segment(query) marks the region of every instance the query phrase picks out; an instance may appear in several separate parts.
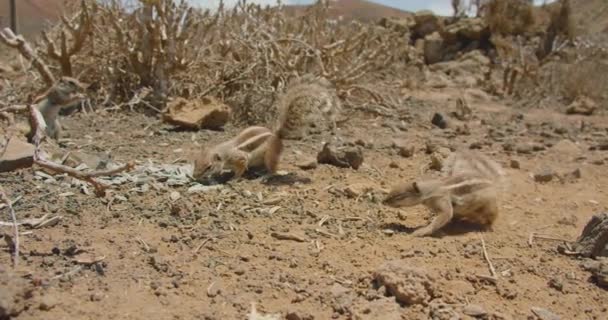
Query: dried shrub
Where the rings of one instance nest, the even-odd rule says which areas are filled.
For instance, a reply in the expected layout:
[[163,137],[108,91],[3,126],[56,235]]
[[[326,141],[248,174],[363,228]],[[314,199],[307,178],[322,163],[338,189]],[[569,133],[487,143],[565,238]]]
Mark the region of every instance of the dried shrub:
[[373,82],[385,72],[395,72],[395,62],[405,62],[411,55],[408,39],[387,28],[368,23],[337,21],[330,18],[328,3],[323,0],[309,7],[303,15],[290,16],[281,5],[264,7],[241,0],[234,8],[227,9],[222,3],[216,11],[195,9],[183,0],[107,0],[101,1],[85,0],[57,26],[46,34],[42,58],[48,63],[59,65],[62,74],[70,73],[97,90],[93,105],[117,108],[124,106],[134,107],[132,98],[148,88],[153,92],[144,99],[135,99],[149,110],[161,111],[168,96],[177,96],[192,99],[213,95],[231,106],[237,122],[261,124],[275,118],[277,100],[291,78],[309,74],[327,79],[340,97],[355,103],[362,90],[351,90],[365,81]]
[[526,0],[489,0],[483,7],[483,15],[492,33],[492,34],[509,35],[516,35],[526,33],[534,24],[534,11],[533,2]]
[[569,41],[573,40],[575,34],[575,30],[573,21],[572,12],[569,0],[559,0],[557,4],[549,7],[549,22],[544,33],[542,41],[540,44],[536,54],[539,59],[543,59],[553,52],[560,44],[561,41]]
[[560,66],[563,73],[561,76],[561,92],[564,98],[569,102],[576,100],[576,98],[586,96],[598,101],[605,101],[608,90],[608,61],[600,61],[589,59],[572,64]]

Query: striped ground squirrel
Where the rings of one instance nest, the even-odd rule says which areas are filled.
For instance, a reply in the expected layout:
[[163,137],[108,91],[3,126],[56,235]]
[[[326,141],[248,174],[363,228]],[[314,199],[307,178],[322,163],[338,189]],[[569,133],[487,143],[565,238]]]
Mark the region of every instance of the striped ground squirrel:
[[[45,92],[36,106],[37,110],[41,113],[46,123],[46,128],[45,132],[47,136],[55,140],[58,140],[62,132],[62,128],[58,118],[60,110],[64,107],[71,105],[84,98],[82,94],[87,86],[76,79],[69,77],[62,77],[55,85]],[[28,139],[31,139],[32,133],[28,134]]]
[[447,159],[443,171],[444,177],[403,183],[395,185],[383,201],[384,204],[393,207],[408,207],[423,204],[437,215],[430,224],[413,232],[415,236],[426,236],[431,235],[449,223],[453,218],[478,224],[490,229],[498,215],[498,205],[499,185],[502,181],[505,173],[499,164],[479,153],[468,151],[454,153]]
[[306,75],[293,82],[285,93],[280,97],[278,105],[278,116],[274,130],[259,126],[249,127],[242,131],[234,138],[211,147],[204,148],[195,156],[194,163],[193,178],[197,180],[220,174],[224,170],[230,170],[235,173],[235,178],[241,177],[247,170],[256,168],[263,167],[271,174],[276,172],[283,149],[283,139],[297,139],[308,133],[309,124],[321,124],[313,117],[322,114],[330,124],[330,128],[335,128],[335,116],[340,107],[339,100],[330,92],[331,84],[327,79]]

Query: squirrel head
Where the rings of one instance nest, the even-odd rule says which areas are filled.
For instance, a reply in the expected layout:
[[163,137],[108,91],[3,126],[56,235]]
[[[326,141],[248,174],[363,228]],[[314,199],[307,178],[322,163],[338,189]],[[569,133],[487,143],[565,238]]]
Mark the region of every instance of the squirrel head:
[[406,207],[413,206],[419,204],[424,200],[427,193],[425,182],[418,182],[414,181],[414,182],[405,183],[396,185],[392,187],[386,198],[381,202],[385,205],[397,208],[398,207]]
[[83,95],[81,94],[86,90],[88,86],[76,79],[71,77],[64,77],[66,76],[60,78],[54,86],[49,89],[47,96],[53,103],[62,104]]
[[209,176],[216,173],[221,172],[223,165],[223,161],[218,153],[211,151],[208,149],[203,149],[194,160],[194,166],[192,175],[195,180],[199,180]]

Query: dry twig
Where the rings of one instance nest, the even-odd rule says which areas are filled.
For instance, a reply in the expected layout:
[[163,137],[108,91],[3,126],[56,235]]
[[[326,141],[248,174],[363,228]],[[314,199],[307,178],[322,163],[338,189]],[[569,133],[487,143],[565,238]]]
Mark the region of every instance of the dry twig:
[[492,278],[497,279],[497,276],[496,271],[489,257],[486,246],[485,241],[482,235],[480,235],[481,245],[482,243],[483,256],[490,270],[491,276]]
[[32,63],[42,77],[45,83],[48,87],[52,86],[55,82],[55,78],[46,64],[40,59],[36,53],[25,39],[20,35],[18,36],[13,33],[11,29],[5,27],[0,33],[0,39],[5,45],[9,46],[18,50],[22,56]]
[[273,232],[272,231],[271,236],[279,240],[290,240],[300,242],[306,242],[308,241],[299,236],[292,234],[290,234]]
[[34,106],[30,106],[30,122],[33,133],[34,131],[33,140],[35,145],[34,158],[34,163],[44,168],[60,173],[65,173],[75,178],[89,183],[94,186],[96,195],[100,197],[105,196],[105,192],[106,186],[94,179],[94,177],[109,176],[124,171],[130,170],[134,167],[134,163],[130,162],[117,168],[101,171],[83,172],[70,167],[52,162],[41,157],[39,147],[44,134],[43,133],[44,120],[38,111]]
[[19,234],[17,220],[15,212],[12,205],[12,201],[8,197],[4,191],[4,190],[0,185],[0,200],[5,203],[8,208],[10,216],[12,221],[13,231],[13,241],[14,247],[12,248],[13,252],[13,268],[17,267],[18,263],[19,255]]
[[528,240],[528,244],[531,248],[533,245],[533,243],[535,239],[540,239],[552,241],[556,241],[568,243],[572,243],[573,241],[557,237],[547,235],[539,234],[532,232],[529,236]]

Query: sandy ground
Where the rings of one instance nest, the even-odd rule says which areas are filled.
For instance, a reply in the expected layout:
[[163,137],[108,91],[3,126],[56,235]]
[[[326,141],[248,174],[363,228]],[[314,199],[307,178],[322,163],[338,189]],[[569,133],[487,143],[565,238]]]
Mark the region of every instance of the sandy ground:
[[[11,198],[24,197],[14,206],[19,218],[38,217],[48,212],[64,217],[57,225],[36,229],[23,228],[20,267],[11,274],[8,247],[0,243],[1,284],[24,297],[12,304],[22,310],[16,319],[244,319],[255,302],[260,313],[276,313],[287,319],[450,319],[472,319],[470,305],[482,309],[481,319],[536,319],[532,308],[542,308],[567,319],[606,319],[608,294],[589,280],[589,274],[579,266],[580,260],[557,253],[560,241],[537,239],[529,246],[531,232],[574,241],[589,218],[608,207],[608,151],[589,151],[589,147],[608,139],[608,119],[602,115],[591,118],[568,116],[552,110],[519,110],[501,101],[485,98],[469,99],[475,117],[467,123],[471,134],[461,134],[451,127],[443,131],[430,125],[432,113],[453,111],[455,91],[417,91],[394,119],[356,112],[340,129],[337,137],[363,146],[364,165],[357,170],[322,165],[306,172],[295,165],[317,154],[323,142],[336,140],[333,136],[315,136],[303,141],[287,141],[281,169],[296,174],[305,182],[289,185],[266,185],[260,178],[231,182],[217,190],[196,194],[187,193],[188,186],[151,188],[143,193],[134,183],[117,187],[104,199],[82,193],[81,189],[61,184],[72,180],[64,177],[50,184],[36,177],[32,169],[0,175],[0,182]],[[501,201],[501,212],[493,231],[481,232],[470,226],[451,225],[434,237],[416,238],[409,233],[429,222],[432,215],[422,206],[398,210],[380,205],[381,192],[396,182],[417,178],[430,159],[424,151],[427,141],[456,148],[478,148],[504,165],[510,180]],[[198,132],[177,131],[141,114],[76,114],[63,120],[70,139],[64,148],[89,152],[110,152],[115,160],[179,164],[196,143],[216,142],[231,136],[240,129],[229,126],[225,132],[204,131]],[[374,287],[373,275],[384,263],[396,260],[405,268],[417,268],[431,279],[423,302],[402,306],[384,289]],[[482,254],[482,236],[499,278],[495,284],[479,279],[490,272]],[[393,146],[393,139],[402,139],[416,148],[413,157],[401,157]],[[545,183],[535,182],[533,174],[549,169],[565,177]],[[297,235],[303,242],[272,238],[272,232]],[[100,263],[81,265],[74,261],[102,257]],[[348,186],[358,194],[352,198],[342,192]],[[568,175],[579,168],[580,178]]]

